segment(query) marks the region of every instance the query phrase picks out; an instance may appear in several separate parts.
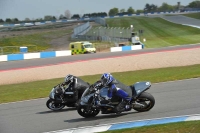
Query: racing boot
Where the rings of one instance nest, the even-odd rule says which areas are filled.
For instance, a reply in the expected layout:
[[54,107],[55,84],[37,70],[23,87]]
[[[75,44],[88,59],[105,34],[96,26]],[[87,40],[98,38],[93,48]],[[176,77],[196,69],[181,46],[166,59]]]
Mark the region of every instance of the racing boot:
[[118,113],[120,113],[126,110],[125,106],[127,105],[128,101],[124,100],[118,104],[115,108],[115,112]]

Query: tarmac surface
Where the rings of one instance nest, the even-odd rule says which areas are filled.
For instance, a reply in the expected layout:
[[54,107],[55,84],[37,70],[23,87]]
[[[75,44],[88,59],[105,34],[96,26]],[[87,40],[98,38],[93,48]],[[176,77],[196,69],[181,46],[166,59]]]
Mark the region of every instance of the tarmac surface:
[[200,112],[200,97],[199,99],[200,91],[199,87],[200,85],[200,80],[198,77],[197,79],[193,79],[171,82],[160,83],[156,84],[152,84],[152,86],[147,92],[151,93],[155,98],[156,103],[153,109],[147,112],[138,113],[134,110],[130,112],[125,112],[120,115],[110,114],[100,114],[93,118],[86,119],[78,115],[77,111],[73,108],[64,108],[63,110],[56,112],[50,111],[45,105],[47,98],[35,100],[26,101],[14,103],[4,104],[0,104],[0,133],[39,133],[52,131],[73,128],[88,126],[93,126],[101,124],[116,123],[118,122],[129,121],[148,119],[176,116],[184,115],[197,114]]
[[[49,111],[45,104],[48,98],[4,104],[0,104],[0,132],[5,133],[38,133],[87,126],[92,126],[100,124],[112,123],[145,119],[149,119],[163,117],[167,117],[184,115],[197,114],[200,112],[200,101],[199,97],[200,93],[199,84],[200,78],[192,79],[154,84],[148,92],[152,94],[155,97],[156,103],[154,108],[148,112],[138,113],[134,111],[128,112],[117,116],[113,114],[109,115],[104,115],[100,114],[94,118],[87,119],[80,117],[74,108],[65,108],[58,112]],[[0,84],[9,84],[27,82],[46,79],[62,77],[69,73],[79,76],[92,74],[99,74],[106,71],[113,72],[128,71],[145,69],[166,67],[175,66],[182,66],[196,64],[200,64],[200,45],[184,45],[186,46],[182,46],[154,49],[146,49],[138,51],[133,51],[110,53],[100,53],[89,55],[74,56],[54,58],[44,59],[25,60],[21,61],[3,62],[0,63],[0,70],[1,80]],[[173,16],[167,20],[173,21]],[[180,18],[179,21],[186,21]]]

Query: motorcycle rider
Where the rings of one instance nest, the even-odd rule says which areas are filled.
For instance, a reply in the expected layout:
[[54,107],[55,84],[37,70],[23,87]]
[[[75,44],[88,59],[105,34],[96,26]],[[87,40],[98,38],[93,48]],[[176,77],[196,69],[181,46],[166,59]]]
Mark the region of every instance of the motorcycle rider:
[[121,112],[125,110],[125,107],[127,104],[131,99],[132,94],[132,90],[127,86],[117,80],[109,73],[104,73],[101,77],[101,79],[95,83],[94,82],[93,87],[101,88],[102,87],[109,87],[108,93],[108,97],[105,99],[108,100],[110,103],[111,101],[111,97],[112,99],[113,94],[118,96],[122,98],[123,99],[122,102],[121,102],[116,106],[115,111],[117,112]]
[[[74,92],[75,96],[75,100],[77,101],[79,96],[83,93],[86,88],[90,86],[90,84],[84,81],[78,77],[75,76],[71,74],[68,74],[65,78],[63,83],[61,84],[62,86],[69,85],[69,88],[73,89],[72,91]],[[63,96],[64,98],[64,93],[63,93],[62,97],[63,103],[64,101]]]

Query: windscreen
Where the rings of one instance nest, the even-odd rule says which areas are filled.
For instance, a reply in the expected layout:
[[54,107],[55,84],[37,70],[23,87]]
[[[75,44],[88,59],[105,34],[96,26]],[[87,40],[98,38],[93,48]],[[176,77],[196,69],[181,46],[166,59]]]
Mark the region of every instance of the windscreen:
[[89,44],[84,44],[84,47],[87,48],[94,48],[92,44],[88,43]]
[[103,88],[101,89],[100,90],[100,96],[103,97],[107,97],[108,93],[108,88]]
[[90,94],[95,92],[95,91],[93,87],[88,87],[84,92],[82,95],[82,97],[84,97]]

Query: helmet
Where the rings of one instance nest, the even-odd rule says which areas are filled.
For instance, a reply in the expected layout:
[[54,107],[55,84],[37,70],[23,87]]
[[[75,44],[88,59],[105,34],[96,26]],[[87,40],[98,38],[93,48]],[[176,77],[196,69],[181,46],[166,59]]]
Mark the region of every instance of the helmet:
[[73,80],[74,76],[70,74],[69,74],[65,77],[64,81],[68,84],[72,82],[73,82]]
[[109,73],[104,73],[101,77],[101,81],[104,86],[106,86],[110,84],[114,79],[112,75]]

